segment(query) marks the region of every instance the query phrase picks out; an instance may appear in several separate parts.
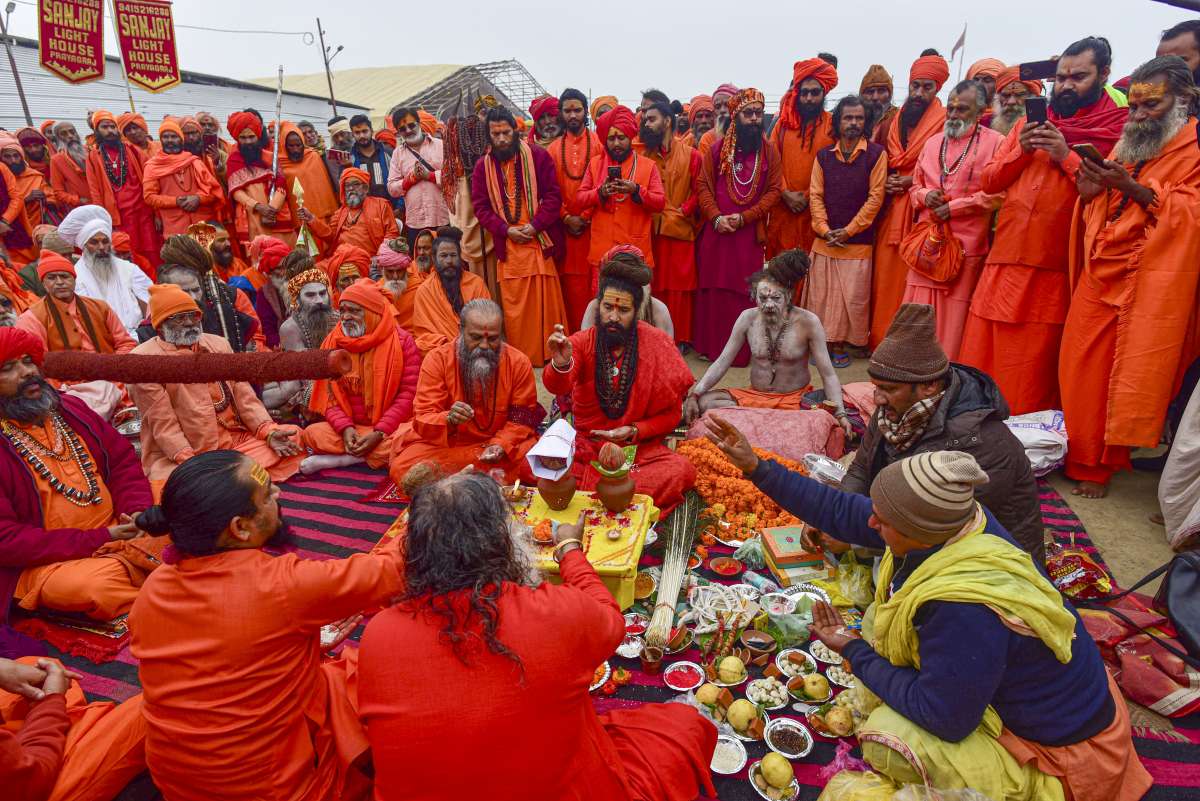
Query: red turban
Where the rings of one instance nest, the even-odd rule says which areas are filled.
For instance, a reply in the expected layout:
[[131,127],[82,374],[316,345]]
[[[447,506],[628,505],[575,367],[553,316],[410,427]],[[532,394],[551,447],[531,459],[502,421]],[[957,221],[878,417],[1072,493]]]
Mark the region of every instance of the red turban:
[[369,186],[371,181],[370,176],[366,171],[356,167],[346,167],[343,170],[339,179],[339,193],[343,204],[345,200],[345,183],[352,178],[356,179]]
[[600,264],[604,264],[620,253],[629,253],[644,261],[645,257],[644,252],[636,246],[631,244],[626,243],[614,245],[600,258]]
[[26,127],[16,131],[16,138],[22,146],[33,143],[39,143],[46,144],[47,140],[38,130],[31,127]]
[[90,118],[90,124],[93,129],[98,129],[99,124],[104,121],[109,121],[116,125],[117,121],[116,117],[110,112],[105,110],[96,110],[91,113]]
[[258,264],[258,270],[264,274],[268,274],[278,267],[281,261],[291,252],[292,248],[282,241],[274,237],[264,237],[264,240],[259,247],[261,255]]
[[822,59],[814,58],[795,62],[793,69],[792,83],[780,101],[779,122],[785,129],[800,129],[800,121],[795,106],[797,93],[800,83],[810,78],[818,81],[826,94],[838,85],[838,77],[836,69]]
[[923,56],[914,61],[910,69],[909,80],[910,84],[916,80],[933,80],[939,91],[950,75],[949,66],[945,59],[940,56]]
[[157,135],[161,138],[164,132],[173,132],[182,139],[184,136],[182,127],[174,118],[165,118],[159,127]]
[[228,117],[227,131],[236,139],[244,130],[249,129],[253,131],[257,136],[261,137],[263,132],[262,122],[255,115],[248,112],[235,112]]
[[1042,82],[1033,80],[1025,81],[1020,81],[1019,74],[1019,66],[1015,65],[1005,69],[998,74],[996,78],[996,90],[997,94],[1009,85],[1015,82],[1022,82],[1032,95],[1041,95],[1044,90]]
[[[359,279],[342,291],[339,299],[354,303],[373,313],[387,319],[390,310],[394,310],[392,298],[390,294],[378,284],[368,279]],[[355,246],[341,246],[345,247],[351,247],[365,254],[365,252]]]
[[18,359],[26,355],[31,356],[36,364],[41,366],[45,351],[44,345],[38,337],[22,329],[13,327],[0,328],[0,366],[11,360]]
[[560,111],[559,100],[552,96],[547,95],[533,100],[529,108],[529,112],[532,119],[536,122],[543,116],[548,115],[552,115],[557,116]]
[[615,127],[632,140],[636,135],[638,127],[636,118],[630,109],[622,105],[617,105],[596,120],[596,131],[602,145],[606,143],[611,128]]
[[130,235],[123,231],[113,231],[110,238],[113,251],[121,253],[127,253],[132,251],[132,241]]
[[52,251],[44,250],[39,253],[37,272],[39,280],[43,280],[48,274],[56,272],[66,272],[75,277],[76,271],[74,264],[68,259]]
[[967,79],[972,80],[982,76],[989,76],[995,79],[1005,68],[1004,63],[995,58],[985,58],[977,61],[968,68],[966,75]]
[[692,99],[688,111],[688,116],[689,124],[693,123],[696,115],[702,111],[706,110],[715,114],[715,107],[711,97],[707,95],[698,95]]
[[337,279],[343,265],[349,265],[356,269],[360,277],[364,278],[368,276],[371,258],[370,253],[355,245],[343,244],[338,246],[327,262],[326,267],[331,286],[336,286]]

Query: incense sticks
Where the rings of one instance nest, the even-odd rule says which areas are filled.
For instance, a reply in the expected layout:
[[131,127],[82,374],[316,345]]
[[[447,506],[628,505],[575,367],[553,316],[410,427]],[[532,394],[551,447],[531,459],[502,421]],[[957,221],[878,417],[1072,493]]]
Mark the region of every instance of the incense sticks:
[[646,645],[663,647],[669,639],[675,616],[675,609],[693,546],[693,542],[699,511],[699,497],[693,490],[684,494],[683,503],[671,514],[671,525],[665,550],[665,556],[658,586],[657,602],[646,637]]

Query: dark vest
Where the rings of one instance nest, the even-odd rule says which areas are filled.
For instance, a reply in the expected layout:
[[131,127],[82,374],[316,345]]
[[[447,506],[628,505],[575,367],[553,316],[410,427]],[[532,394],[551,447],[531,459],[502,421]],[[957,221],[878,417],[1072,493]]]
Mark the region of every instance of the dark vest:
[[[820,150],[816,157],[822,169],[824,178],[824,199],[828,220],[828,225],[831,230],[845,227],[858,213],[868,198],[870,175],[878,160],[885,151],[884,146],[868,141],[866,151],[846,164],[834,153],[838,145]],[[873,244],[875,229],[879,214],[868,228],[847,240],[847,244]]]

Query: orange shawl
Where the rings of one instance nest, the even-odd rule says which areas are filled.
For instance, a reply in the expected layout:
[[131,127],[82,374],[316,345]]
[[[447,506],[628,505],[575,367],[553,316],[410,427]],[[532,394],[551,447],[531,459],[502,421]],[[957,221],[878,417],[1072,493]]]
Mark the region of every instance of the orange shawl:
[[404,370],[404,354],[397,332],[396,311],[389,294],[377,284],[367,279],[361,279],[342,292],[341,300],[358,304],[364,308],[367,332],[363,337],[351,338],[343,334],[341,324],[336,325],[321,344],[323,350],[345,350],[350,353],[353,367],[347,375],[336,380],[324,379],[314,383],[309,406],[316,413],[323,414],[328,407],[330,393],[343,411],[352,417],[352,408],[348,390],[360,392],[371,421],[377,422],[391,404],[399,390]]
[[281,135],[277,139],[279,146],[279,165],[287,181],[289,205],[293,206],[293,216],[295,216],[296,199],[293,194],[293,183],[298,178],[304,193],[304,206],[317,217],[325,221],[338,210],[339,200],[332,184],[328,171],[320,154],[305,146],[301,162],[294,162],[288,158],[286,150],[286,139],[289,134],[294,133],[298,135],[303,143],[304,137],[298,126],[290,121],[283,121],[280,126]]
[[909,133],[907,146],[902,145],[900,139],[900,125],[898,119],[890,128],[887,141],[888,169],[904,176],[910,175],[914,170],[925,143],[943,128],[946,116],[945,110],[940,100],[935,97],[917,125]]
[[224,202],[224,191],[204,160],[187,151],[176,154],[161,152],[149,159],[144,165],[143,178],[159,181],[181,171],[190,170],[193,178],[193,191],[202,198],[206,196],[216,198],[218,206]]

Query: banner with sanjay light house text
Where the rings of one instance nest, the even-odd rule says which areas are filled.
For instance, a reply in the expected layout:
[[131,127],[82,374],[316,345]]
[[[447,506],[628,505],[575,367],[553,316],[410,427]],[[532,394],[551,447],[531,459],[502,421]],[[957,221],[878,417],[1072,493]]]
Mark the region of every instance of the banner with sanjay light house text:
[[39,62],[42,68],[71,84],[78,84],[102,78],[105,72],[103,21],[103,0],[38,0],[39,33]]
[[176,47],[171,4],[160,0],[114,0],[115,22],[121,54],[124,61],[127,79],[132,84],[152,92],[159,92],[179,84],[181,79]]

